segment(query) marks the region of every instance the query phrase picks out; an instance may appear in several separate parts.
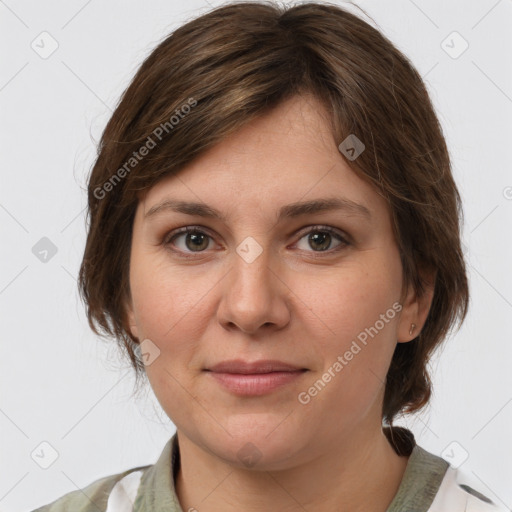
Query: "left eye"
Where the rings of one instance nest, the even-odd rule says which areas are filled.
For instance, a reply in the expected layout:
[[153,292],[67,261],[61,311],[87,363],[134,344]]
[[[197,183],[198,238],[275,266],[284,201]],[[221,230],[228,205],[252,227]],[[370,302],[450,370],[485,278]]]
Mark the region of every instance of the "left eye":
[[[344,237],[339,234],[337,230],[326,226],[327,227],[316,227],[311,229],[302,236],[299,241],[306,239],[306,243],[311,247],[313,245],[320,249],[313,252],[324,252],[328,250],[333,238],[337,239],[340,243],[334,250],[344,247],[349,244]],[[308,250],[307,248],[302,250]]]
[[[349,244],[345,238],[335,229],[328,226],[311,228],[302,235],[297,243],[298,246],[304,238],[306,244],[318,250],[312,252],[322,252],[339,250]],[[165,238],[163,242],[165,246],[174,246],[178,248],[178,252],[202,252],[209,247],[209,242],[212,237],[200,229],[192,227],[185,227]],[[334,237],[341,243],[333,249],[329,249]],[[176,241],[183,237],[184,247],[179,247]],[[300,246],[299,249],[308,251],[308,249]]]

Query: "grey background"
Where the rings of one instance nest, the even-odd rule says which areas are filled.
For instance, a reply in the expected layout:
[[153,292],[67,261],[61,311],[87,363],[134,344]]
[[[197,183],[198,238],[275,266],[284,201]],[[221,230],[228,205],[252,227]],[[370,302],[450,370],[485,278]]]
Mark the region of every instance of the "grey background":
[[[2,342],[0,424],[0,511],[31,510],[102,477],[140,465],[153,463],[176,428],[161,410],[151,390],[134,400],[131,396],[133,380],[128,364],[121,360],[114,344],[97,339],[89,329],[77,291],[76,278],[85,242],[85,178],[95,157],[95,146],[117,100],[145,56],[175,27],[223,2],[203,1],[44,1],[0,0],[1,65],[0,70],[1,159],[0,216],[0,300]],[[465,209],[464,239],[472,292],[471,310],[462,330],[451,335],[443,351],[432,363],[435,394],[426,412],[399,422],[412,428],[421,446],[458,464],[467,457],[460,467],[493,499],[512,508],[512,371],[512,342],[509,323],[512,316],[511,230],[512,210],[511,134],[512,82],[510,59],[512,0],[470,1],[371,0],[355,2],[373,17],[382,31],[411,59],[426,81],[446,135]],[[40,443],[48,442],[59,455],[50,467],[52,449]],[[53,44],[59,47],[49,56]]]

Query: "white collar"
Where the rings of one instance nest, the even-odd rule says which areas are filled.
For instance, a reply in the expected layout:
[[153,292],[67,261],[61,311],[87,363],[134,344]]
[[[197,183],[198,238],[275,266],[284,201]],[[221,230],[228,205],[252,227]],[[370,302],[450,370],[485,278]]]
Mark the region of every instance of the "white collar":
[[481,492],[474,489],[473,484],[469,486],[469,477],[460,472],[461,471],[450,466],[447,470],[436,495],[430,507],[427,512],[507,512],[508,509],[504,508],[499,504],[488,502],[491,500]]

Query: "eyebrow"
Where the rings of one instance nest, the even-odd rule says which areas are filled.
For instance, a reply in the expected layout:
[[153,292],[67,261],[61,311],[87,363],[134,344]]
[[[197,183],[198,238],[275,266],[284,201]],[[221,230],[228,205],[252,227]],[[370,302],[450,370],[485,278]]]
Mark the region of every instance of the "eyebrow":
[[[312,214],[336,210],[341,210],[347,213],[364,217],[368,220],[372,218],[370,210],[365,206],[348,199],[336,197],[334,198],[323,198],[307,201],[291,203],[280,208],[278,216],[278,222],[286,219],[298,217],[302,215]],[[166,211],[174,211],[180,213],[208,218],[214,218],[226,222],[226,216],[211,206],[201,203],[166,199],[150,208],[145,214],[145,220],[156,215]]]

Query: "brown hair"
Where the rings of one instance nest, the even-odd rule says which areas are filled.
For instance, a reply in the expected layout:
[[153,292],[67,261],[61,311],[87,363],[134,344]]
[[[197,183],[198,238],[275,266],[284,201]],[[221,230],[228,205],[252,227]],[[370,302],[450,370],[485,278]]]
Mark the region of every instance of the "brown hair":
[[442,130],[421,77],[411,63],[384,35],[361,19],[338,6],[324,3],[306,3],[287,8],[271,2],[245,2],[223,5],[187,23],[165,38],[141,65],[116,108],[103,133],[88,184],[88,235],[79,277],[80,294],[86,305],[89,324],[95,333],[114,336],[129,357],[137,378],[145,374],[144,365],[136,353],[138,340],[133,338],[127,325],[126,306],[129,296],[129,258],[133,223],[139,196],[163,178],[176,172],[231,133],[296,94],[311,93],[326,107],[336,142],[354,133],[367,147],[356,160],[346,162],[388,200],[403,268],[404,284],[412,283],[417,293],[424,293],[421,269],[435,269],[435,290],[427,321],[415,341],[397,344],[387,377],[382,417],[389,424],[397,413],[417,411],[429,401],[432,387],[426,366],[434,349],[441,343],[458,318],[461,325],[468,309],[469,291],[460,238],[461,201],[451,173],[451,163]]

